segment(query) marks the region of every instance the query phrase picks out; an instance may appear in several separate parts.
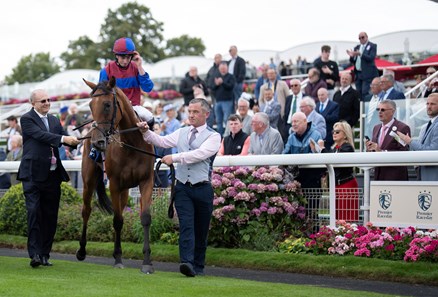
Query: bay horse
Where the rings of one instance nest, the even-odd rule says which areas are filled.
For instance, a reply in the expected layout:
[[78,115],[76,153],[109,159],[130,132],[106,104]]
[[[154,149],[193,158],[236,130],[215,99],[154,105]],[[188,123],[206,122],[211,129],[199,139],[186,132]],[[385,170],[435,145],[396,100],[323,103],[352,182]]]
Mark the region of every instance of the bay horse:
[[[136,115],[128,98],[115,84],[115,80],[113,76],[109,81],[97,84],[84,80],[92,90],[90,94],[91,100],[89,104],[94,122],[87,138],[84,143],[84,151],[82,161],[83,195],[83,203],[82,212],[83,226],[79,249],[75,255],[79,261],[86,259],[87,225],[91,212],[91,203],[93,192],[97,192],[99,205],[109,212],[114,212],[113,225],[115,233],[113,256],[115,260],[115,267],[123,268],[122,260],[121,233],[123,225],[123,211],[127,204],[129,189],[138,185],[141,193],[140,206],[140,217],[144,232],[142,272],[147,274],[155,272],[150,257],[150,248],[149,235],[151,220],[151,214],[152,192],[154,184],[154,146],[145,141],[141,132],[137,128],[136,124],[139,120]],[[96,162],[88,156],[92,146],[101,157],[100,162]],[[109,181],[109,188],[111,195],[111,207],[105,190],[104,177],[105,173]],[[136,147],[151,154],[146,154],[132,149],[126,146]],[[129,133],[118,133],[130,129]]]

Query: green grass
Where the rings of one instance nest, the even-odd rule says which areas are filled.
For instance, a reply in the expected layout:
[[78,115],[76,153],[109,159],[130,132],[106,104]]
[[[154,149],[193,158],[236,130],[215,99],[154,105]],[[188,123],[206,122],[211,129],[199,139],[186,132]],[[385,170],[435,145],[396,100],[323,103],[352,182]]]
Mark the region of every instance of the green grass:
[[162,272],[157,272],[151,275],[142,274],[138,269],[127,268],[123,269],[115,269],[108,266],[57,260],[53,267],[40,267],[33,270],[28,264],[29,260],[24,258],[0,257],[1,276],[0,281],[0,296],[32,296],[36,297],[45,296],[49,297],[56,296],[70,297],[117,296],[143,296],[165,297],[169,296],[212,297],[222,296],[259,297],[274,296],[278,297],[287,296],[349,296],[392,296],[366,292],[343,290],[309,286],[258,282],[211,276],[188,278],[178,273]]
[[[324,255],[316,256],[308,254],[285,254],[273,252],[258,252],[240,249],[226,249],[209,247],[207,251],[207,265],[213,265],[221,267],[230,267],[311,274],[373,280],[390,281],[438,286],[438,267],[437,263],[422,262],[414,263],[348,256],[332,256]],[[178,262],[178,247],[170,245],[152,244],[152,261]],[[105,243],[89,242],[87,246],[88,255],[112,257],[113,243]],[[123,258],[142,259],[142,244],[122,243]],[[26,248],[26,237],[4,235],[0,234],[0,245],[19,248]],[[75,241],[56,242],[53,247],[53,251],[63,253],[74,254],[80,245]]]

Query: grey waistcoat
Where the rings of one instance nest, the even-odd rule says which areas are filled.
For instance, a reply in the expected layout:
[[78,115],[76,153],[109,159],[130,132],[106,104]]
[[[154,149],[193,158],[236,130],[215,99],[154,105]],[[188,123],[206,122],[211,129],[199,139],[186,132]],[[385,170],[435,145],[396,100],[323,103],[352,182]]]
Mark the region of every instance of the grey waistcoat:
[[[183,183],[189,182],[193,184],[205,181],[210,181],[211,167],[214,157],[214,156],[211,157],[196,163],[188,164],[178,164],[176,172],[176,179]],[[187,152],[199,148],[204,141],[211,135],[216,132],[208,127],[198,135],[189,147],[188,140],[188,135],[190,132],[190,127],[186,127],[181,129],[177,145],[178,152]]]

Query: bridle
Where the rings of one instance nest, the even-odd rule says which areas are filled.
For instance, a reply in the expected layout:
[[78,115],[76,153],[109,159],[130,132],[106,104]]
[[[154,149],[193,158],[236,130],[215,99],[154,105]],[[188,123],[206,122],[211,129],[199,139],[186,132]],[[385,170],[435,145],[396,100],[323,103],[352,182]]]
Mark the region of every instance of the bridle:
[[[138,127],[135,127],[120,131],[118,131],[115,122],[117,115],[117,108],[119,108],[122,119],[123,117],[123,111],[121,107],[119,102],[116,97],[116,92],[115,88],[112,89],[113,99],[113,112],[112,117],[110,121],[106,121],[100,122],[95,121],[92,125],[92,127],[102,133],[107,143],[114,141],[123,147],[142,153],[153,156],[157,158],[162,159],[163,156],[158,155],[154,153],[151,153],[143,149],[138,148],[126,143],[119,140],[113,135],[138,130]],[[174,213],[175,187],[176,182],[174,165],[170,164],[169,166],[171,174],[171,190],[170,201],[168,209],[168,217],[173,219]],[[91,94],[91,98],[107,95],[109,94],[103,90],[104,93],[100,94],[94,94],[97,89],[94,89]],[[162,163],[160,159],[156,165],[155,174],[159,181],[159,178],[157,174],[159,170]],[[109,123],[110,127],[108,130],[106,130],[98,125],[108,125]],[[81,138],[83,139],[88,138],[92,138],[89,136]]]
[[[108,143],[110,137],[115,134],[117,129],[116,128],[115,122],[117,115],[117,107],[120,111],[121,115],[122,118],[123,116],[123,112],[119,102],[116,97],[116,93],[115,89],[112,90],[113,98],[113,113],[110,121],[105,121],[99,122],[95,121],[92,125],[92,127],[96,129],[100,132],[102,133]],[[96,94],[93,93],[97,90],[93,90],[91,97],[93,98],[101,96],[108,95],[108,93]],[[108,125],[109,123],[110,127],[108,130],[98,126],[101,125]]]

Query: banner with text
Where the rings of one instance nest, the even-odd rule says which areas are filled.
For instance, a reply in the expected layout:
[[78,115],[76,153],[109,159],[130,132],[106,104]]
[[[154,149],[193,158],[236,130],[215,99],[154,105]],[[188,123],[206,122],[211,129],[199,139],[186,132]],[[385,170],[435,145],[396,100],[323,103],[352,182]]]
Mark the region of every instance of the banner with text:
[[436,229],[438,225],[438,182],[431,182],[411,181],[407,182],[403,181],[371,181],[370,192],[370,221],[376,226],[385,226],[401,227],[412,226],[427,229]]

